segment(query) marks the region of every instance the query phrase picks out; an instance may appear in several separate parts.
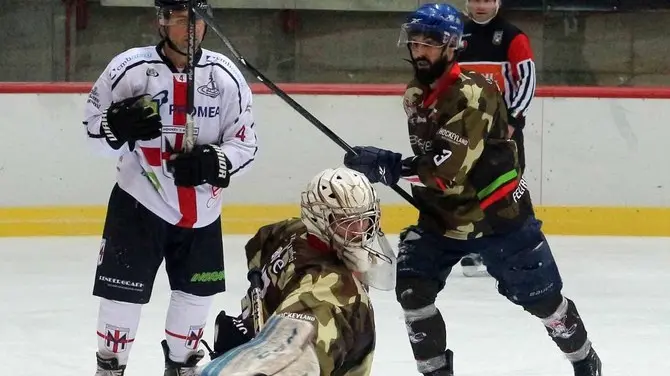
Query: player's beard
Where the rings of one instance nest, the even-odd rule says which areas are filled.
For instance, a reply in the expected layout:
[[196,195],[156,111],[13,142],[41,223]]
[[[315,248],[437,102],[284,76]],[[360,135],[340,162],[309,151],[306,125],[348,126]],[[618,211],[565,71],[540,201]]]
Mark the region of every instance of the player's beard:
[[431,62],[424,58],[420,58],[413,61],[412,62],[415,72],[415,77],[421,84],[426,85],[430,85],[436,81],[440,77],[444,74],[448,64],[447,59],[442,58],[434,63],[429,63]]

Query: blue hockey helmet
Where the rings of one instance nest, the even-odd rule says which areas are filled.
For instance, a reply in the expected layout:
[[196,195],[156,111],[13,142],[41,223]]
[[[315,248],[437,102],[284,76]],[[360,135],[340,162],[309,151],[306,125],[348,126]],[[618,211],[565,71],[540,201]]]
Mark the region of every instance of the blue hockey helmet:
[[[405,46],[410,43],[419,43],[439,47],[449,46],[450,47],[460,47],[464,24],[462,18],[462,12],[453,6],[443,3],[430,3],[422,5],[415,11],[411,13],[407,16],[406,21],[401,27],[401,34],[397,44],[400,46]],[[423,39],[417,39],[420,35]]]

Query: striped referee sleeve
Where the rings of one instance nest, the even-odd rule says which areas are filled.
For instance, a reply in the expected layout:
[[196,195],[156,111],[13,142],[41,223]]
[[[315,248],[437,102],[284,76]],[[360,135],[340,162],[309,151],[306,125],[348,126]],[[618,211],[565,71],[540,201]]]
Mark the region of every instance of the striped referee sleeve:
[[508,59],[513,70],[516,81],[515,90],[512,94],[510,105],[509,112],[513,117],[525,117],[535,94],[536,84],[536,70],[532,51],[528,37],[522,33],[516,36],[511,42],[508,51]]

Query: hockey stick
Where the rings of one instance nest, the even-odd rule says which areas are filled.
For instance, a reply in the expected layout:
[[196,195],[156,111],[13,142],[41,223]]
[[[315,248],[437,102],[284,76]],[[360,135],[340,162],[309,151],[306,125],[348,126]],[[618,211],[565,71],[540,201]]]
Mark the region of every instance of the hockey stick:
[[250,286],[247,291],[250,300],[252,320],[253,320],[254,330],[256,335],[260,332],[264,325],[262,294],[263,287],[262,272],[257,268],[253,268],[247,273],[247,278],[250,283]]
[[[303,107],[267,78],[241,55],[210,16],[200,9],[196,9],[196,12],[205,22],[219,37],[234,56],[236,60],[253,74],[257,79],[263,83],[274,93],[315,126],[329,138],[344,150],[350,152],[354,152],[353,148]],[[396,184],[389,186],[408,202],[418,209],[418,207],[412,196]]]
[[[263,314],[262,292],[263,288],[262,274],[261,270],[257,268],[253,268],[247,273],[247,278],[250,283],[247,293],[250,303],[250,313],[252,318],[254,329],[253,338],[258,335],[265,325]],[[206,341],[202,340],[203,344],[209,352],[210,357],[213,361],[215,359],[214,352]]]
[[195,127],[193,115],[194,111],[194,88],[195,84],[194,80],[195,70],[196,37],[195,0],[188,0],[188,35],[187,54],[186,77],[187,88],[186,103],[186,119],[184,141],[183,147],[185,152],[191,152],[195,144],[194,127]]

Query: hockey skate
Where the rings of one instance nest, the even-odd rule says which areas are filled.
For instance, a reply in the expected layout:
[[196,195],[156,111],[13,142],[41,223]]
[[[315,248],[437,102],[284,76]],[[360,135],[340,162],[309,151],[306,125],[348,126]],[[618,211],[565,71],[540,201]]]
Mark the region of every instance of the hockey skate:
[[601,372],[602,365],[600,360],[597,354],[592,347],[586,358],[578,362],[573,363],[574,373],[575,376],[602,376],[602,370]]
[[424,376],[454,376],[453,367],[453,352],[447,349],[445,353],[446,360],[447,364],[441,368],[424,374]]
[[460,264],[462,268],[463,275],[467,277],[482,277],[489,276],[488,272],[485,265],[484,266],[482,258],[479,254],[474,253],[467,255],[461,259]]
[[184,363],[173,362],[169,357],[169,348],[165,339],[161,343],[163,349],[165,360],[165,369],[164,376],[198,376],[197,368],[197,364],[205,355],[204,350],[198,350],[197,352],[193,352]]
[[97,365],[97,370],[94,376],[123,376],[125,371],[125,365],[119,365],[118,359],[114,358],[106,359],[102,358],[98,353],[96,353]]

